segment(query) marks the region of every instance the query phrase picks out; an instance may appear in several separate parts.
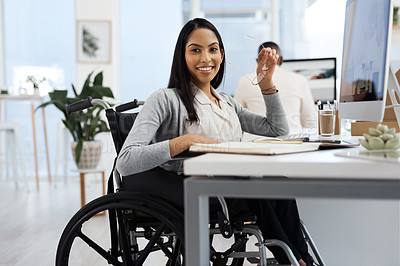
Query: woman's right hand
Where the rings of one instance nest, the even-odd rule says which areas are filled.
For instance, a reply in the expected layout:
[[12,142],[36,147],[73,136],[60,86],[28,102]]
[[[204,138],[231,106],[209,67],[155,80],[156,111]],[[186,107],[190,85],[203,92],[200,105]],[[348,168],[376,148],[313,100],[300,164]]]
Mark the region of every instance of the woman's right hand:
[[170,140],[169,141],[170,154],[171,158],[188,149],[189,149],[189,147],[195,143],[214,144],[219,143],[219,141],[199,135],[191,134],[185,134],[187,135],[180,136]]

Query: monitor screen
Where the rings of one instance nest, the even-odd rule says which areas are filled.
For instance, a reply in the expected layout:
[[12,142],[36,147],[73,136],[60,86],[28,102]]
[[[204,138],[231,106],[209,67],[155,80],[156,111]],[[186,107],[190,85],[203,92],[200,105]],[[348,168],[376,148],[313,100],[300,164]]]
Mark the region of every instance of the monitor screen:
[[391,0],[348,0],[346,4],[345,26],[344,33],[342,66],[341,81],[339,103],[339,116],[343,118],[371,121],[381,121],[383,117],[389,66],[389,50],[392,21],[392,5]]
[[314,58],[312,59],[301,59],[285,60],[281,66],[282,68],[305,76],[307,80],[313,96],[315,102],[319,99],[322,103],[326,103],[328,101],[333,102],[334,99],[336,99],[336,58]]

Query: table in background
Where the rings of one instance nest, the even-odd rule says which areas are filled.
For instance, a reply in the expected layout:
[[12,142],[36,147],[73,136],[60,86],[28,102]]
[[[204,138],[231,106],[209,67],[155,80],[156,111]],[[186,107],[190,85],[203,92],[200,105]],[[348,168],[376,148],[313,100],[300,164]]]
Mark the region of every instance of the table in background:
[[[184,180],[185,200],[185,238],[186,256],[191,259],[186,262],[188,266],[209,264],[208,197],[223,196],[241,198],[272,198],[279,199],[299,197],[310,198],[337,198],[360,199],[400,199],[400,164],[339,157],[333,155],[340,150],[327,150],[325,151],[309,152],[285,155],[267,156],[223,154],[210,153],[184,161],[184,174],[192,177]],[[286,176],[290,178],[284,178],[278,176]]]
[[[37,140],[36,131],[35,108],[35,102],[39,102],[42,103],[44,97],[40,96],[32,95],[16,95],[0,94],[0,121],[2,121],[4,116],[4,112],[2,112],[2,103],[8,101],[30,101],[31,107],[32,130],[33,134],[34,155],[35,165],[35,172],[37,189],[39,189],[39,174],[38,161]],[[50,164],[48,148],[47,133],[46,126],[45,111],[42,107],[42,114],[44,134],[45,144],[45,149],[47,164],[48,176],[48,180],[51,181],[51,177]]]
[[73,172],[79,172],[80,176],[80,181],[81,201],[81,207],[83,207],[86,203],[86,195],[85,180],[85,176],[88,174],[95,174],[100,173],[102,177],[102,195],[105,195],[105,170],[101,169],[79,169],[77,170],[73,170]]

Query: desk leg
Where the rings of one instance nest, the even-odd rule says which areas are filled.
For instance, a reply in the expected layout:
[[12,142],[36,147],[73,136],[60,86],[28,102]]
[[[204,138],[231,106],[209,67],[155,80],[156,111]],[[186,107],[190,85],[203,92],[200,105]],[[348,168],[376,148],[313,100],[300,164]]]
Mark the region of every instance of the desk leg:
[[105,174],[103,170],[102,175],[102,181],[103,191],[103,195],[105,195],[106,194],[105,189]]
[[49,155],[48,147],[47,134],[46,125],[45,110],[44,108],[40,108],[42,109],[42,113],[43,125],[45,141],[46,157],[47,162],[48,178],[48,179],[50,183],[52,179],[51,176],[50,164]]
[[85,200],[86,202],[85,197],[85,173],[80,173],[80,181],[81,197],[81,206],[82,208],[85,204]]
[[192,266],[209,265],[209,231],[208,227],[209,221],[209,200],[208,196],[200,195],[195,187],[189,185],[189,187],[185,181],[185,224],[185,248],[186,258],[190,258],[186,262],[188,266]]
[[38,163],[37,150],[36,133],[35,118],[35,114],[34,105],[32,101],[31,106],[32,119],[33,135],[34,153],[35,166],[36,180],[37,185],[37,189],[39,189],[39,180]]

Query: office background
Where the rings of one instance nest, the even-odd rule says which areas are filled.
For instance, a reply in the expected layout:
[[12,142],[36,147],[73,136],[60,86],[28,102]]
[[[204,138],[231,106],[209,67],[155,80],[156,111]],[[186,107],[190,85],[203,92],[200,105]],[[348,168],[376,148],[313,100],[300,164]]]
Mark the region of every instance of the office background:
[[[285,58],[337,57],[340,63],[345,1],[320,0],[316,1],[303,0],[299,1],[290,0],[214,1],[207,0],[199,1],[179,0],[170,1],[86,0],[75,1],[63,0],[55,2],[48,0],[33,1],[29,0],[2,0],[2,33],[3,63],[0,67],[0,86],[8,88],[11,92],[32,91],[32,85],[26,82],[26,76],[35,74],[39,77],[46,77],[47,81],[41,84],[41,93],[54,89],[67,89],[71,92],[71,82],[79,89],[88,73],[94,70],[104,70],[104,84],[112,88],[118,102],[125,102],[135,98],[144,100],[156,89],[167,85],[174,46],[179,30],[192,13],[205,17],[212,21],[220,31],[226,47],[227,60],[236,66],[244,73],[254,72],[257,44],[256,40],[245,38],[246,33],[255,36],[262,41],[273,40],[281,45]],[[112,22],[112,61],[108,64],[96,64],[80,63],[76,61],[76,23],[80,20],[103,20]],[[25,114],[26,103],[14,103],[6,106],[7,120],[19,120],[25,127],[26,131],[30,130],[29,118]],[[50,154],[54,155],[58,124],[60,116],[49,106],[46,110],[50,148]],[[226,78],[220,89],[233,95],[241,74],[231,67],[227,67]],[[24,140],[24,145],[28,151],[33,149],[28,135]],[[45,175],[45,160],[41,160],[41,175]],[[55,156],[49,156],[53,166]],[[28,162],[28,168],[33,169],[33,164]],[[39,147],[44,144],[39,142]]]
[[[0,86],[17,93],[24,91],[31,92],[32,88],[26,81],[26,76],[34,74],[48,78],[41,88],[41,93],[46,94],[49,89],[67,89],[71,91],[71,82],[80,88],[88,73],[94,70],[104,70],[104,84],[112,88],[118,102],[126,102],[134,98],[145,100],[154,90],[167,85],[171,61],[176,38],[183,24],[193,15],[205,17],[215,24],[220,31],[226,47],[227,60],[239,68],[243,73],[253,73],[258,42],[245,38],[245,34],[254,35],[262,41],[272,40],[280,44],[286,59],[325,57],[336,57],[338,61],[338,79],[340,75],[345,5],[345,0],[219,0],[169,0],[138,1],[124,0],[61,0],[57,1],[45,0],[0,0],[1,5],[0,58]],[[80,20],[94,20],[111,21],[112,31],[111,62],[106,64],[80,63],[76,61],[76,23]],[[381,202],[361,203],[356,202],[351,206],[342,201],[338,202],[324,201],[316,202],[305,200],[300,202],[302,215],[315,218],[306,222],[313,228],[338,218],[334,212],[331,216],[322,211],[323,217],[315,215],[322,206],[327,209],[341,208],[344,213],[354,217],[352,223],[361,224],[372,217],[367,216],[369,208],[392,214],[388,219],[398,219],[399,206],[397,202],[390,203],[389,207]],[[52,106],[46,108],[48,141],[50,146],[50,164],[54,170],[57,141],[57,133],[61,116]],[[6,119],[20,122],[23,132],[31,132],[29,106],[25,103],[14,103],[6,106]],[[227,66],[227,77],[220,90],[233,94],[241,74]],[[30,134],[22,134],[29,179],[34,177],[34,164],[29,153],[33,148]],[[345,217],[339,219],[338,226],[320,236],[326,242],[341,230],[340,235],[353,234],[344,225],[348,223]],[[111,166],[113,150],[108,134],[103,134],[99,136],[105,143],[101,164]],[[400,59],[400,30],[393,30],[391,59]],[[39,162],[40,176],[42,183],[47,181],[47,172],[45,156],[42,151]],[[5,169],[1,168],[0,177],[5,178]],[[43,139],[39,138],[38,146],[43,147]],[[68,169],[74,168],[70,157]],[[42,134],[42,128],[38,127],[38,135]],[[389,232],[394,226],[386,228]],[[348,255],[341,253],[338,257]],[[367,247],[373,250],[372,244]],[[357,250],[352,251],[357,255]]]

